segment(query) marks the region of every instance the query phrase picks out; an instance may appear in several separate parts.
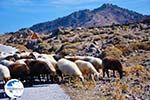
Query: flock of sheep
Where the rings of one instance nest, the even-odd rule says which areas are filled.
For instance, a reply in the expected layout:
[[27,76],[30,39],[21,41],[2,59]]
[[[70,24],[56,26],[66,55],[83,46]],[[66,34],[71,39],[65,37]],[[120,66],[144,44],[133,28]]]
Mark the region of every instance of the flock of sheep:
[[36,52],[16,52],[15,54],[4,57],[2,55],[0,58],[0,80],[1,82],[6,83],[9,79],[14,78],[18,79],[24,82],[28,82],[31,84],[33,84],[35,80],[39,80],[41,82],[42,80],[47,81],[56,82],[60,82],[65,80],[65,76],[67,75],[72,78],[77,78],[81,80],[83,84],[85,79],[91,79],[94,81],[99,79],[101,75],[100,74],[102,70],[103,74],[103,78],[105,76],[105,72],[109,78],[109,70],[113,70],[113,74],[115,77],[115,70],[117,70],[120,76],[121,79],[123,75],[123,73],[122,66],[119,60],[108,57],[103,58],[102,60],[99,58],[88,56],[66,56],[62,58],[58,59],[58,57],[54,55],[46,54],[40,54]]

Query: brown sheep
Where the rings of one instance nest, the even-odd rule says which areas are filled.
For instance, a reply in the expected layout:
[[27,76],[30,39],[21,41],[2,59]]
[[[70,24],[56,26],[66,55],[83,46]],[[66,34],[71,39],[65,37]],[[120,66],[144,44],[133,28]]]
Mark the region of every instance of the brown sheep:
[[49,77],[48,76],[51,75],[50,79],[51,77],[51,81],[53,81],[54,76],[53,78],[54,75],[52,75],[53,73],[46,62],[37,60],[26,60],[25,62],[28,66],[30,70],[30,75],[32,79],[32,81],[33,81],[34,76],[38,76],[38,77],[41,83],[41,79],[40,75],[47,75],[47,82],[48,80],[49,82]]
[[109,71],[107,70],[111,69],[109,70],[113,70],[113,74],[115,77],[115,70],[117,70],[120,76],[120,80],[122,78],[123,74],[123,70],[121,62],[119,60],[109,57],[105,57],[102,62],[103,66],[103,78],[105,76],[105,72],[106,72],[108,77],[109,77]]
[[29,78],[30,71],[27,65],[26,64],[14,63],[15,64],[11,64],[8,68],[9,68],[11,77],[14,78],[20,79],[21,81],[26,80]]

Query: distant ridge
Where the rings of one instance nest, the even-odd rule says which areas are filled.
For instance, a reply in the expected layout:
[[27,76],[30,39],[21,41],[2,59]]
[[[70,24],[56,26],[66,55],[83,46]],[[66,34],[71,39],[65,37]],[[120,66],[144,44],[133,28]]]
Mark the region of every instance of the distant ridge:
[[29,28],[35,32],[42,33],[48,33],[54,30],[55,30],[60,27],[65,27],[63,28],[70,27],[74,28],[79,27],[92,27],[103,26],[115,24],[122,24],[133,23],[138,22],[144,19],[146,16],[143,15],[133,11],[116,6],[118,5],[108,4],[103,4],[102,6],[93,10],[87,10],[89,9],[83,10],[81,10],[70,14],[70,15],[60,18],[57,19],[52,21],[45,22],[33,25],[33,26]]

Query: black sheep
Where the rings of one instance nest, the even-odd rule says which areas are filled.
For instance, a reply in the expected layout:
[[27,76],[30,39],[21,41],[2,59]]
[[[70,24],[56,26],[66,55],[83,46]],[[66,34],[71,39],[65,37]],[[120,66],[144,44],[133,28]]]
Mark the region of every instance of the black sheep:
[[113,70],[113,74],[115,77],[115,70],[118,71],[118,72],[120,76],[120,80],[122,78],[123,74],[123,70],[121,62],[117,59],[116,59],[109,57],[105,57],[102,62],[103,66],[103,78],[105,76],[105,72],[106,72],[108,77],[109,77],[109,71],[107,70],[111,69],[109,70]]

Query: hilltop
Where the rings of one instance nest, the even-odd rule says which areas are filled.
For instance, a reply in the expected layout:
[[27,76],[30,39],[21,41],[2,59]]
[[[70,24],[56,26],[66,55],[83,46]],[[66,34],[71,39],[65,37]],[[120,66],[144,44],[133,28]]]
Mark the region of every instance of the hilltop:
[[66,28],[69,27],[75,28],[80,27],[93,27],[104,26],[108,26],[114,24],[123,24],[139,22],[145,18],[146,16],[143,15],[133,11],[116,6],[118,5],[108,4],[103,4],[102,6],[93,10],[91,10],[87,9],[74,12],[67,16],[62,17],[55,20],[50,21],[37,24],[36,24],[29,28],[32,30],[32,31],[40,33],[49,33],[59,28],[60,27]]

